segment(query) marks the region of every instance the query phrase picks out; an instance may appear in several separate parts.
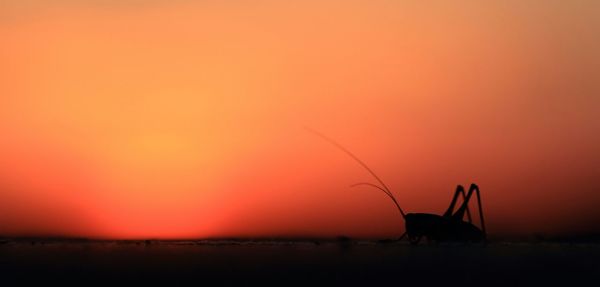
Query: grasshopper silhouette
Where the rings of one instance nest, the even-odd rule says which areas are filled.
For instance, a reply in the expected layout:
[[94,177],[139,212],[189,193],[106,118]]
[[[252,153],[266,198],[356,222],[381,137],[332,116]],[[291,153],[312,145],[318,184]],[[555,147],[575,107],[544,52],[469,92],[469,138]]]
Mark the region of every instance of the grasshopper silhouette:
[[[370,173],[380,185],[364,182],[355,184],[350,187],[363,186],[367,186],[375,188],[383,192],[392,200],[405,222],[405,232],[398,240],[406,236],[411,244],[418,244],[422,237],[438,242],[485,242],[487,237],[485,227],[479,188],[476,184],[472,184],[466,194],[463,186],[458,185],[455,192],[449,207],[443,215],[432,214],[428,213],[406,213],[402,210],[395,197],[385,183],[361,160],[346,148],[330,138],[309,128],[308,130],[329,142],[348,155],[352,158]],[[469,208],[469,202],[473,194],[476,192],[481,229],[474,225],[471,216]],[[462,204],[454,211],[460,195],[462,198]],[[465,213],[468,220],[464,221]]]

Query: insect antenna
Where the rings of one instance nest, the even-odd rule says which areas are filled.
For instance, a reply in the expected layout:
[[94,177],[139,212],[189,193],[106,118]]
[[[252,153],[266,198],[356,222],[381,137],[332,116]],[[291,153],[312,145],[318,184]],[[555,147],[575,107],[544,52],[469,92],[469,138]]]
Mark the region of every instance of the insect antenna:
[[390,192],[379,186],[378,185],[367,182],[360,182],[362,183],[357,183],[350,186],[350,187],[354,187],[364,185],[372,187],[380,190],[386,194],[388,196],[393,198],[393,196]]
[[305,127],[308,131],[320,137],[333,145],[348,155],[358,163],[374,177],[381,186],[369,183],[359,183],[352,186],[365,185],[377,188],[385,193],[390,197],[396,206],[403,218],[405,218],[405,214],[399,205],[397,201],[393,195],[390,190],[381,179],[377,176],[373,170],[369,168],[366,164],[355,155],[343,146],[334,140],[317,131],[307,127]]
[[377,185],[370,183],[358,183],[350,186],[350,187],[354,187],[364,185],[376,188],[382,191],[393,201],[403,218],[405,218],[405,215],[403,211],[399,205],[396,199],[392,193],[388,191]]

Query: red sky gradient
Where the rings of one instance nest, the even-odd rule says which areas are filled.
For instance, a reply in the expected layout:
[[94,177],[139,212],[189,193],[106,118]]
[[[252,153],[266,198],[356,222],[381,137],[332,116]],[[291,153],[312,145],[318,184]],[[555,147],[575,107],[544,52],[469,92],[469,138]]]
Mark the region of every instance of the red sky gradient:
[[0,235],[60,235],[111,238],[166,238],[244,236],[318,236],[391,237],[403,233],[403,222],[385,194],[365,188],[349,188],[350,184],[373,179],[346,155],[304,129],[307,125],[338,140],[369,164],[391,188],[405,211],[443,213],[457,184],[479,183],[490,234],[526,234],[600,230],[600,1],[437,1],[427,6],[418,1],[53,1],[9,0],[0,2]]

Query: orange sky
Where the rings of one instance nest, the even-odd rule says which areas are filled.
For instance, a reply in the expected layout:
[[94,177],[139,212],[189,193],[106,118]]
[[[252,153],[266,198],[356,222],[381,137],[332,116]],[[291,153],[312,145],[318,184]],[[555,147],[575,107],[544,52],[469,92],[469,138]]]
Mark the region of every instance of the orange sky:
[[351,183],[372,180],[367,173],[342,153],[302,128],[307,125],[337,139],[371,165],[391,188],[405,211],[443,213],[457,184],[479,183],[489,230],[493,234],[600,230],[600,65],[600,1],[440,1],[426,6],[419,1],[101,1],[5,1],[0,2],[0,235],[62,235],[112,238],[258,236],[327,236],[388,237],[402,234],[404,224],[385,194],[363,188],[349,189]]

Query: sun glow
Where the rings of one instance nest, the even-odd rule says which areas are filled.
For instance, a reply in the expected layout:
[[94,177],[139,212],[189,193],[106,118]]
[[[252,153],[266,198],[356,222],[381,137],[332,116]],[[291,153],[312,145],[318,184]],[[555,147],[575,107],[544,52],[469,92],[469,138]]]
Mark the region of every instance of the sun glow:
[[456,184],[479,183],[491,232],[553,231],[575,228],[568,223],[597,217],[600,131],[597,67],[600,63],[600,46],[598,4],[537,1],[533,5],[488,3],[418,5],[409,1],[327,1],[261,1],[249,3],[226,2],[152,1],[123,4],[101,1],[3,1],[0,17],[0,234],[41,234],[130,238],[134,237],[303,236],[393,236],[402,233],[402,224],[392,203],[378,193],[347,188],[350,184],[372,179],[354,163],[302,128],[309,125],[337,139],[368,163],[386,182],[406,211],[443,212]]

